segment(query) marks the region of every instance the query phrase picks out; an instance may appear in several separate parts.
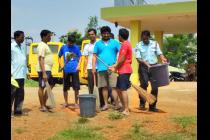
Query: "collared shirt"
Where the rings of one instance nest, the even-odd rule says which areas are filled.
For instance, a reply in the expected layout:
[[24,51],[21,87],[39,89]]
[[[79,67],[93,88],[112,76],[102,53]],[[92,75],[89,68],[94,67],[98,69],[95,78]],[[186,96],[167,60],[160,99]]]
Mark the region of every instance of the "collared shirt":
[[[117,41],[113,39],[110,39],[106,42],[105,42],[102,40],[97,41],[94,47],[94,54],[95,54],[105,63],[109,66],[111,66],[116,63],[117,57],[117,55],[120,49],[120,43]],[[102,62],[97,59],[97,67],[99,72],[102,71],[104,71],[108,69],[109,68],[102,63]]]
[[22,79],[22,78],[26,79],[27,69],[26,54],[27,54],[26,49],[26,47],[22,45],[19,46],[15,41],[11,43],[11,73],[14,79]]
[[92,60],[94,48],[94,46],[96,42],[94,44],[90,43],[85,45],[83,53],[84,56],[88,56],[88,60],[87,69],[92,69]]
[[53,54],[51,50],[48,45],[44,42],[40,42],[37,48],[38,56],[37,70],[38,72],[42,71],[41,68],[40,64],[39,63],[39,59],[40,55],[42,57],[44,57],[44,61],[45,71],[51,71],[52,69],[52,68],[54,61]]
[[156,41],[150,40],[149,39],[149,44],[147,45],[142,42],[144,41],[139,42],[136,46],[135,50],[136,58],[138,59],[142,59],[144,61],[148,62],[150,64],[154,64],[158,62],[157,56],[161,55],[162,54],[162,50],[161,52],[159,45]]

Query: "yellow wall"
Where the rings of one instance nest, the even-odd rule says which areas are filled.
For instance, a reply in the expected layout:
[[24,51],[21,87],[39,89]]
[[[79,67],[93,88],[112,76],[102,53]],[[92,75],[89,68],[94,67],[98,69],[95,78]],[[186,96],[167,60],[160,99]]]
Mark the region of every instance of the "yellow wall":
[[[137,46],[135,45],[140,41],[141,27],[141,21],[131,21],[131,25],[130,28],[131,32],[131,36],[130,40],[133,48]],[[133,54],[132,63],[133,72],[131,76],[131,81],[133,84],[137,84],[139,83],[138,70],[138,63],[135,57],[135,54]]]

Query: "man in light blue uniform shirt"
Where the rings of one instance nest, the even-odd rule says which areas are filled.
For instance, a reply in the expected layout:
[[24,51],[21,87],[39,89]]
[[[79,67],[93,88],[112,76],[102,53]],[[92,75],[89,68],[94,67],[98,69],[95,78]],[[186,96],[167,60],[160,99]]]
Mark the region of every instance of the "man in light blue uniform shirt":
[[[151,78],[151,73],[149,72],[149,68],[153,65],[157,64],[158,62],[157,56],[159,56],[162,62],[163,63],[167,63],[167,60],[160,49],[159,45],[156,41],[150,40],[150,32],[148,31],[143,31],[141,35],[142,41],[138,43],[135,49],[136,58],[139,64],[139,69],[138,71],[140,79],[140,87],[141,87],[146,90],[147,90],[148,85],[148,81],[152,82],[151,83],[152,88],[151,93],[152,94],[157,98],[158,93],[158,89],[157,82]],[[156,107],[157,100],[154,104],[150,105],[149,106],[149,111],[156,112],[158,112],[158,110]],[[145,110],[145,100],[139,97],[140,99],[140,108],[141,110]]]
[[19,88],[13,92],[11,94],[11,108],[12,108],[14,102],[14,115],[22,115],[22,109],[24,98],[24,81],[26,78],[27,70],[26,53],[26,47],[20,44],[24,42],[24,32],[22,31],[18,31],[14,32],[14,39],[15,41],[11,43],[11,75],[17,82],[19,86]]

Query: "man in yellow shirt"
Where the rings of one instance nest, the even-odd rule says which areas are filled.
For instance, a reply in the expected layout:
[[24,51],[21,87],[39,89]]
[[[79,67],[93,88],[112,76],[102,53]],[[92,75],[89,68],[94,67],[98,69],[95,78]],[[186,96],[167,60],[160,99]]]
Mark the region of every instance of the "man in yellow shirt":
[[42,40],[39,44],[37,48],[38,55],[38,59],[37,70],[39,78],[38,77],[39,83],[39,88],[38,92],[40,104],[41,105],[40,110],[41,111],[46,112],[48,108],[49,109],[46,105],[47,97],[47,93],[45,92],[44,94],[45,82],[48,81],[51,87],[52,88],[53,88],[55,84],[53,80],[53,78],[51,72],[53,64],[53,55],[51,50],[47,44],[51,39],[51,32],[48,30],[42,30],[40,34]]

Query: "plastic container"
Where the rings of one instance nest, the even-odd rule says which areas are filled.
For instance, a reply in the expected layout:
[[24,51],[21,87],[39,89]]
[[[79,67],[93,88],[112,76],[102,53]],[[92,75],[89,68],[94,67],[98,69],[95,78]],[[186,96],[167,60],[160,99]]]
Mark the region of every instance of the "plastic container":
[[94,117],[96,114],[96,99],[95,95],[91,94],[82,94],[84,95],[79,95],[79,100],[80,112],[80,116],[83,117]]
[[152,65],[154,66],[150,67],[149,72],[151,73],[152,77],[152,79],[157,81],[158,88],[159,87],[169,85],[170,82],[169,79],[168,65],[170,64],[167,63],[166,64],[162,64]]

